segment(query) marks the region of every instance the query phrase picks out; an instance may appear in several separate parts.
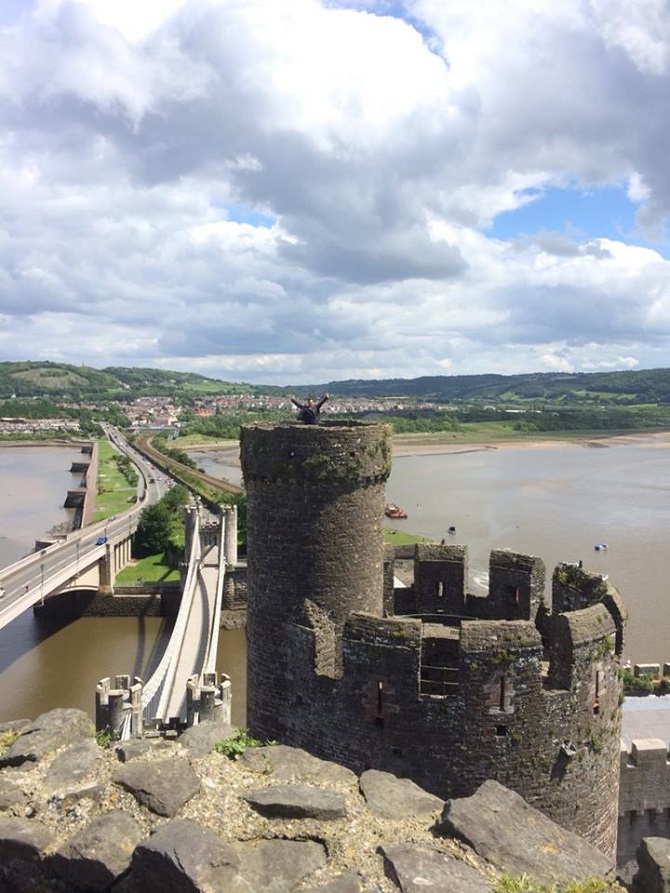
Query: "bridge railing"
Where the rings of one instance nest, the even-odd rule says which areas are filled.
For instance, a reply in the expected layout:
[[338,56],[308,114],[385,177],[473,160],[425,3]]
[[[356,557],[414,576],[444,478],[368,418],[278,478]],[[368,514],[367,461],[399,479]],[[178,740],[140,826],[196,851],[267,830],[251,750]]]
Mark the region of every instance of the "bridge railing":
[[214,606],[210,620],[208,645],[203,668],[204,673],[211,674],[216,671],[216,667],[224,583],[226,567],[225,548],[225,534],[226,516],[224,512],[220,519],[218,550],[216,592]]
[[188,568],[181,602],[176,621],[167,647],[155,672],[145,685],[142,696],[142,705],[145,724],[149,724],[155,720],[162,721],[171,689],[192,603],[196,589],[196,579],[200,554],[199,517],[196,511],[194,521],[194,528],[188,562]]

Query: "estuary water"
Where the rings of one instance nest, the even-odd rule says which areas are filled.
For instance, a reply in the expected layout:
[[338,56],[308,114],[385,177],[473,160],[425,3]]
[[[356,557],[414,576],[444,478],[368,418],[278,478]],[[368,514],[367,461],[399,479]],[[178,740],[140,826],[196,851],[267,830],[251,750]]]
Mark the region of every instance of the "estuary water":
[[[547,568],[547,597],[550,601],[550,575],[558,562],[582,560],[587,570],[607,575],[624,597],[630,616],[626,634],[625,657],[634,662],[670,662],[670,551],[668,547],[668,524],[670,520],[670,433],[577,443],[524,444],[494,448],[460,446],[449,451],[430,454],[428,447],[417,447],[414,455],[396,455],[386,490],[387,498],[407,510],[408,520],[387,522],[389,526],[438,541],[442,540],[468,546],[470,591],[482,595],[487,583],[490,549],[505,548],[542,558]],[[240,470],[227,452],[192,453],[197,462],[206,472],[240,482]],[[606,542],[608,549],[596,552],[594,545]]]
[[[670,513],[670,434],[609,443],[605,446],[569,445],[518,446],[495,449],[465,449],[445,454],[396,456],[386,490],[388,499],[407,509],[408,520],[387,523],[393,528],[469,546],[471,591],[481,593],[486,584],[490,549],[505,548],[542,557],[549,576],[557,562],[582,560],[589,571],[605,574],[622,593],[630,614],[624,656],[635,662],[670,662],[670,555],[667,544]],[[56,706],[77,706],[93,715],[95,685],[100,678],[126,672],[146,678],[172,626],[159,618],[84,618],[69,624],[49,626],[28,612],[0,632],[0,722],[21,717],[31,718]],[[61,510],[67,488],[73,484],[69,470],[73,455],[69,448],[0,449],[0,494],[0,542],[5,564],[32,550],[35,541],[63,519]],[[221,633],[218,670],[227,672],[233,680],[233,722],[244,725],[246,686],[244,629]],[[241,476],[239,465],[225,453],[193,454],[205,471],[239,483]],[[608,550],[595,551],[594,544],[606,541]]]
[[[86,618],[66,623],[38,619],[30,610],[0,631],[0,723],[19,718],[34,718],[44,711],[64,706],[81,708],[94,717],[96,684],[102,678],[125,673],[147,679],[159,659],[172,628],[172,621],[154,617],[140,618]],[[78,485],[81,475],[69,473],[72,461],[82,458],[78,447],[0,447],[0,569],[34,550],[35,539],[43,538],[52,528],[69,524],[72,514],[63,508],[67,489]],[[234,674],[233,722],[244,725],[246,697],[246,647],[244,630],[223,631],[220,641],[219,671]]]

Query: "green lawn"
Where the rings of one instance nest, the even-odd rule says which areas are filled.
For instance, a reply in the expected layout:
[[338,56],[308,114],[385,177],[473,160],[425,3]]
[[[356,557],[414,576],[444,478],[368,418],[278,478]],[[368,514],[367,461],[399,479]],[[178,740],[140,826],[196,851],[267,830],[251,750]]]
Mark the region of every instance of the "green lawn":
[[96,522],[122,512],[128,509],[137,491],[135,486],[131,486],[121,473],[114,459],[119,454],[105,438],[98,442],[99,460],[97,488],[93,520]]
[[162,563],[164,555],[160,554],[135,560],[118,574],[115,582],[120,585],[132,585],[138,583],[150,583],[179,581],[180,577],[179,571],[171,568]]
[[407,531],[386,527],[384,530],[384,542],[393,545],[404,545],[418,543],[428,543],[433,542],[429,539],[415,535]]

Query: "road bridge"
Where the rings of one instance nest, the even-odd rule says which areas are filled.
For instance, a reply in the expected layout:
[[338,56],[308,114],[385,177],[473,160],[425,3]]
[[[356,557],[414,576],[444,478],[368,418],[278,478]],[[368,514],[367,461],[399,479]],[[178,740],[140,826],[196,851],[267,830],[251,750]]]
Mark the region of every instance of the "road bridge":
[[137,507],[125,514],[72,533],[40,550],[30,554],[0,571],[0,586],[2,590],[0,601],[0,630],[26,610],[50,598],[73,590],[92,589],[109,594],[113,593],[113,582],[116,574],[129,563],[131,556],[131,542],[142,507]]

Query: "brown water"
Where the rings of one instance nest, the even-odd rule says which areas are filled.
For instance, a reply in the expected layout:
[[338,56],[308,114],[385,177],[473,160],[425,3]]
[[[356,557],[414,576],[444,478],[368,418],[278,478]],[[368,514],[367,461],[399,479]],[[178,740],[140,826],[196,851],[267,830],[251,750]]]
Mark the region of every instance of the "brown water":
[[[667,524],[670,517],[670,438],[660,442],[647,441],[598,449],[579,446],[504,449],[395,459],[386,495],[408,511],[409,519],[388,524],[439,540],[469,545],[472,591],[485,584],[489,549],[505,547],[543,557],[549,572],[558,561],[582,559],[587,570],[609,574],[610,581],[621,590],[630,614],[624,655],[634,661],[670,661],[670,592],[670,554],[667,547]],[[146,677],[170,625],[156,618],[86,618],[58,627],[42,625],[30,612],[0,632],[0,722],[19,717],[33,717],[56,706],[78,706],[93,715],[95,685],[103,676],[128,673]],[[244,629],[221,633],[218,668],[233,679],[233,722],[244,726],[246,683]],[[43,522],[37,515],[31,535],[19,545],[22,555],[53,521]],[[0,505],[0,531],[16,532],[7,501]],[[56,521],[64,492],[60,479],[56,490],[46,499]],[[36,501],[45,484],[34,482],[40,468],[23,475],[23,489],[33,487]],[[592,546],[604,540],[610,547],[597,553]],[[69,458],[58,474],[68,480]],[[446,532],[455,525],[456,535]]]
[[[610,582],[620,590],[630,614],[623,655],[635,662],[670,662],[670,552],[667,545],[667,526],[670,515],[670,439],[662,441],[648,441],[597,448],[576,445],[534,448],[515,448],[396,459],[387,488],[388,499],[401,505],[410,515],[406,522],[389,522],[392,526],[434,539],[468,545],[470,560],[470,580],[472,592],[487,582],[488,558],[491,548],[506,548],[543,558],[549,575],[558,562],[583,560],[586,570],[609,575]],[[594,544],[607,542],[607,550],[595,551]],[[456,526],[456,535],[449,535],[448,527]]]
[[[147,679],[159,659],[171,631],[172,621],[155,618],[84,618],[66,624],[37,619],[30,610],[0,632],[0,723],[17,718],[32,718],[57,706],[79,707],[94,717],[96,684],[102,678],[125,673]],[[68,523],[71,514],[63,508],[67,488],[78,485],[81,475],[70,475],[71,462],[81,458],[80,448],[13,447],[0,450],[0,568],[33,551],[35,539],[45,535],[54,524]],[[219,647],[219,671],[233,675],[233,722],[244,725],[246,697],[246,646],[244,629],[221,633]]]

